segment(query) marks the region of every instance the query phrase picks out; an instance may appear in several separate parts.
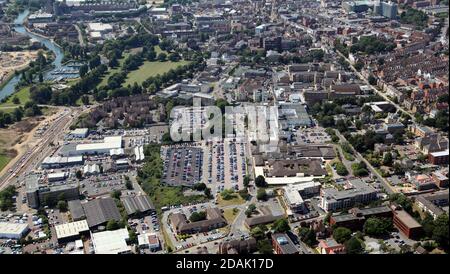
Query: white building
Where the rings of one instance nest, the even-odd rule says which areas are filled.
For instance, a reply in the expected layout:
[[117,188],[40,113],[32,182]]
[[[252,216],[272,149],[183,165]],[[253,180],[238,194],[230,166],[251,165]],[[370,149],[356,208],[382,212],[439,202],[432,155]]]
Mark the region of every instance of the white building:
[[127,228],[117,230],[100,232],[91,234],[91,237],[94,248],[95,254],[116,254],[131,253],[131,248],[127,245],[127,241],[129,238],[129,234]]
[[76,148],[74,153],[78,155],[89,154],[109,154],[112,149],[117,149],[122,148],[122,137],[120,136],[112,136],[110,137],[105,137],[103,142],[102,143],[98,143],[80,144],[76,145]]
[[319,182],[308,182],[297,184],[291,184],[283,187],[283,197],[288,207],[291,212],[302,212],[306,209],[305,206],[303,196],[308,196],[319,194],[321,185]]
[[160,244],[159,239],[155,233],[146,233],[138,235],[138,243],[139,247],[144,248],[148,248],[154,250],[158,249],[160,248]]
[[88,128],[78,128],[70,132],[69,136],[71,136],[73,138],[86,138],[88,136],[89,130]]
[[5,239],[19,239],[23,237],[28,233],[30,229],[29,230],[28,224],[13,223],[5,222],[0,222],[0,238]]
[[86,220],[82,220],[80,221],[72,222],[63,224],[55,225],[55,229],[58,242],[67,241],[73,241],[71,240],[79,239],[83,233],[85,233],[89,232],[89,228],[88,224]]
[[99,165],[95,164],[91,164],[93,165],[85,165],[83,169],[83,174],[86,175],[90,175],[99,174],[100,172],[100,170]]

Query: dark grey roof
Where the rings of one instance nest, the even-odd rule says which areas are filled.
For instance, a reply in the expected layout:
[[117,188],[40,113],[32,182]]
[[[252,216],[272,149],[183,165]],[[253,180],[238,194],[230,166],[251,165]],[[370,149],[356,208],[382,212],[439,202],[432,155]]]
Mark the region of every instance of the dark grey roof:
[[80,200],[72,200],[68,201],[68,207],[71,214],[73,220],[76,221],[81,220],[86,218],[86,216]]
[[145,195],[139,195],[137,196],[126,196],[121,198],[121,200],[125,208],[125,209],[129,215],[136,213],[137,211],[141,212],[145,212],[151,210],[155,210],[155,208],[150,199],[149,196]]
[[121,220],[121,216],[119,211],[113,198],[102,198],[98,199],[92,200],[84,204],[82,204],[86,215],[89,227],[94,227],[99,225],[104,224],[110,220],[114,220],[119,221]]

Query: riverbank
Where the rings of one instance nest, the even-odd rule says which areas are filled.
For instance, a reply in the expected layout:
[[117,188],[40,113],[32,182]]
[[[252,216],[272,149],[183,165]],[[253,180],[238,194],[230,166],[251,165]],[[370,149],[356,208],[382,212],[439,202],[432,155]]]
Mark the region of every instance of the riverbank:
[[[50,52],[53,53],[46,56],[54,56],[49,67],[43,70],[42,72],[48,75],[49,72],[53,69],[61,69],[62,65],[62,61],[64,53],[60,45],[48,38],[39,34],[33,32],[25,26],[24,22],[25,23],[31,11],[27,9],[19,14],[14,22],[14,31],[18,33],[26,35],[33,39],[37,40],[39,42]],[[17,90],[16,86],[20,83],[21,76],[20,74],[16,74],[7,81],[8,82],[3,83],[0,89],[0,100],[10,96],[16,92]]]

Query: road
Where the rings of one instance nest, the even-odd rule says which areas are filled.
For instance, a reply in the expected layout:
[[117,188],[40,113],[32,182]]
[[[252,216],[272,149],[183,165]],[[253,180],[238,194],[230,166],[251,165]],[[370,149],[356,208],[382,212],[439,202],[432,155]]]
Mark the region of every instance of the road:
[[78,39],[81,47],[84,47],[84,43],[85,45],[81,29],[79,27],[77,24],[74,24],[74,26],[78,33]]
[[[376,169],[362,156],[359,152],[355,150],[353,146],[349,143],[350,146],[353,152],[353,153],[358,160],[365,163],[368,169],[371,173],[377,177],[377,178],[381,183],[387,194],[392,194],[397,192],[384,177],[382,177]],[[346,138],[337,130],[335,130],[336,134],[338,137],[341,143],[348,142]]]

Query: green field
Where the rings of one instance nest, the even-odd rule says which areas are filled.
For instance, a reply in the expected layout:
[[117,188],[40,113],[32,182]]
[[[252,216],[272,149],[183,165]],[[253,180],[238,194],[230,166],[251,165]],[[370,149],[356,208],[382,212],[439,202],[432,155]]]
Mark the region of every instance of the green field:
[[[26,102],[30,100],[30,92],[29,87],[25,87],[11,95],[6,102],[0,104],[0,110],[4,107],[6,112],[7,110],[5,109],[11,109],[11,107],[16,107],[21,105],[23,106]],[[17,105],[13,103],[13,98],[17,96],[20,101],[20,103],[21,104]]]
[[0,154],[0,171],[3,170],[3,169],[8,163],[11,159],[11,158],[3,154]]
[[143,65],[136,70],[129,73],[127,78],[123,86],[131,85],[135,83],[141,84],[141,83],[151,76],[155,76],[158,74],[162,75],[167,72],[171,69],[174,69],[180,66],[187,65],[189,61],[180,60],[182,61],[174,62],[168,61],[164,62],[152,61],[154,62],[145,61]]
[[[151,62],[146,60],[137,70],[131,71],[128,75],[126,80],[123,86],[133,85],[135,83],[142,84],[145,80],[151,76],[154,76],[158,74],[163,74],[169,71],[170,69],[174,69],[180,66],[184,65],[189,64],[189,61],[180,60],[182,61],[174,62],[169,61],[163,62],[155,61]],[[109,77],[115,73],[120,72],[124,61],[132,53],[133,49],[124,53],[123,56],[119,61],[119,66],[115,68],[109,70],[103,78],[99,85],[100,86],[106,86],[108,81]],[[167,52],[162,50],[159,46],[155,46],[155,50],[156,54],[163,52],[167,54]]]

